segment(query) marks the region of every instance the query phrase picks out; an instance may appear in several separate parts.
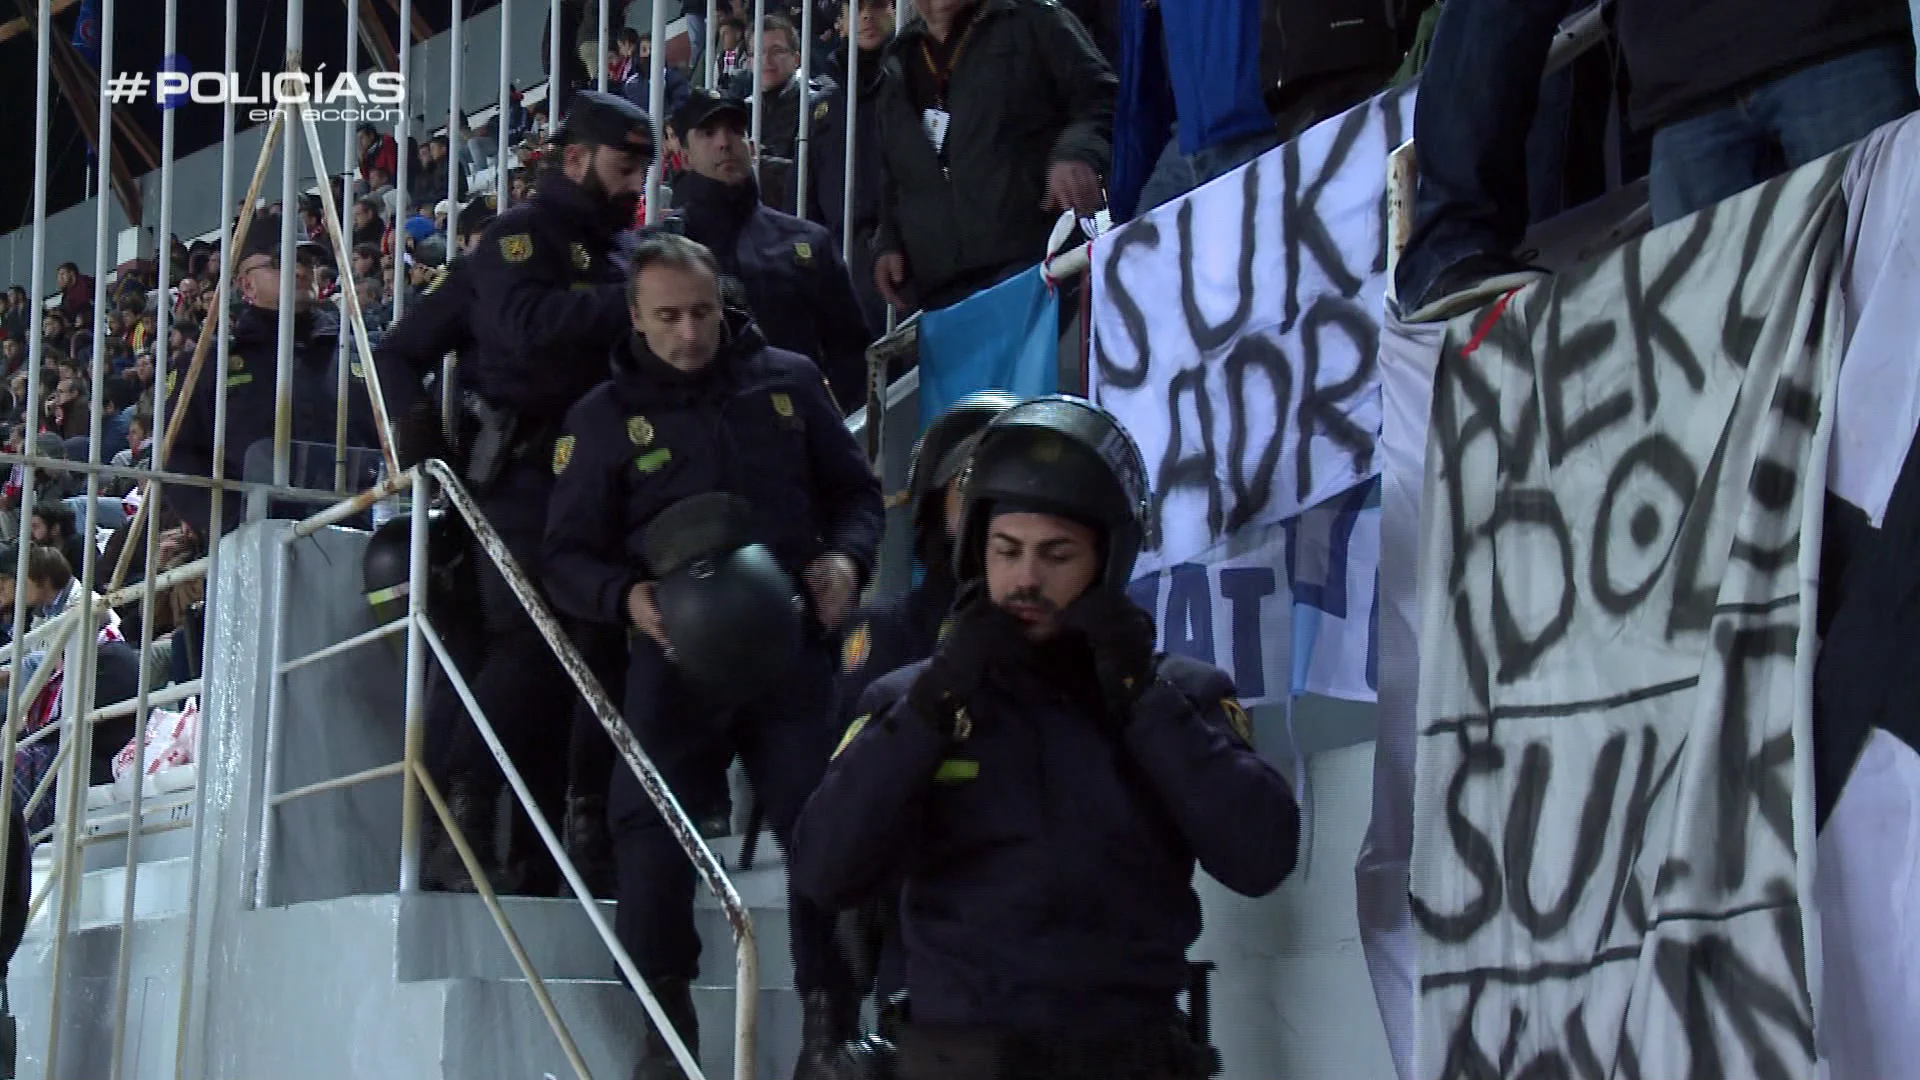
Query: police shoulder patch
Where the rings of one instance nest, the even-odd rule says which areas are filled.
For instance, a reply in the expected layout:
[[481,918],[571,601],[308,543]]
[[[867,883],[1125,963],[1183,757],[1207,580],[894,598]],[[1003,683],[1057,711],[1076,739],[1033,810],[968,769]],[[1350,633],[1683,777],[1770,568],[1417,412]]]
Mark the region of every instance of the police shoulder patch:
[[833,753],[832,757],[837,758],[865,727],[869,719],[869,715],[862,715],[854,720],[848,727]]
[[502,237],[499,241],[503,259],[511,263],[525,262],[532,254],[532,240],[530,234],[520,233]]
[[821,100],[814,107],[812,116],[815,123],[825,120],[830,110],[829,102],[825,100]]
[[844,674],[851,674],[863,667],[870,655],[872,642],[870,626],[866,621],[862,621],[849,632],[843,644],[842,666]]
[[813,250],[810,242],[796,242],[793,248],[796,261],[803,264],[810,263],[813,258]]
[[783,392],[774,392],[769,396],[774,410],[778,415],[784,418],[790,418],[794,416],[794,407],[790,395]]
[[1251,748],[1254,744],[1251,718],[1243,706],[1235,698],[1224,698],[1221,703],[1221,707],[1228,721],[1230,727],[1239,740]]
[[576,242],[570,246],[570,254],[573,267],[577,270],[583,271],[589,268],[591,262],[591,258],[586,248],[583,244]]
[[570,435],[563,435],[555,442],[553,455],[552,470],[555,475],[561,474],[571,461],[575,445],[575,438]]
[[443,285],[449,274],[448,268],[444,265],[434,269],[425,291],[426,294],[431,294]]
[[644,416],[632,416],[626,422],[626,429],[630,440],[636,447],[645,447],[652,442],[654,435],[654,428],[650,421]]

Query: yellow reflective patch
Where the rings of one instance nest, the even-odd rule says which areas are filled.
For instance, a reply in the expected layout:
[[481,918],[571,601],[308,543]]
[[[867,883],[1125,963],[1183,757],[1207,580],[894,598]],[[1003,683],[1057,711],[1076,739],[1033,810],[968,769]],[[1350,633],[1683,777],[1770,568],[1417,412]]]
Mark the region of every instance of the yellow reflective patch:
[[1249,747],[1253,747],[1253,726],[1249,715],[1236,699],[1228,698],[1222,701],[1221,706],[1233,731],[1238,738]]
[[937,643],[944,642],[952,628],[954,621],[954,616],[947,616],[942,622],[939,627],[936,639]]
[[449,274],[448,268],[444,265],[434,269],[433,273],[425,290],[425,294],[431,294],[443,285]]
[[790,418],[794,416],[794,408],[790,395],[780,392],[770,394],[771,401],[775,412],[783,418]]
[[809,242],[797,242],[794,246],[794,254],[797,262],[804,264],[813,261],[813,251]]
[[864,666],[871,652],[871,632],[868,623],[863,621],[853,628],[847,636],[843,645],[842,667],[845,674],[851,674]]
[[830,108],[829,102],[822,100],[816,104],[813,110],[813,120],[817,123],[825,120],[829,112]]
[[570,254],[573,267],[577,270],[585,271],[591,265],[591,258],[583,244],[576,242],[571,245]]
[[654,436],[654,426],[643,416],[636,416],[628,419],[626,423],[627,432],[632,443],[636,446],[643,447],[650,444]]
[[950,759],[942,762],[936,771],[934,779],[936,783],[956,783],[976,779],[979,772],[979,761],[967,759]]
[[511,263],[525,262],[532,255],[532,242],[530,234],[521,233],[502,237],[499,241],[503,259]]
[[648,452],[635,460],[636,469],[644,473],[653,473],[658,471],[666,465],[671,459],[671,451],[663,446]]
[[831,756],[837,758],[864,728],[869,719],[869,715],[862,715],[854,720],[846,730],[842,738]]
[[226,385],[230,388],[245,385],[252,382],[254,376],[249,372],[242,372],[238,374],[230,375],[226,381]]
[[570,462],[575,446],[575,438],[570,435],[563,435],[555,442],[553,455],[552,468],[554,474],[559,475],[564,471]]

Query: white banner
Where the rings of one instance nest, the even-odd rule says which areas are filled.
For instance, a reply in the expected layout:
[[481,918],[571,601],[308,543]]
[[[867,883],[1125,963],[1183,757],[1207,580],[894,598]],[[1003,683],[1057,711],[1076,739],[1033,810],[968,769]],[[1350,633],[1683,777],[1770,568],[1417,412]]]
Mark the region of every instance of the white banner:
[[1384,180],[1387,154],[1410,135],[1412,91],[1390,93],[1329,120],[1235,172],[1142,216],[1095,242],[1092,255],[1092,393],[1135,435],[1150,471],[1154,527],[1140,570],[1152,574],[1201,558],[1230,536],[1287,520],[1377,474],[1374,449],[1380,422],[1377,325],[1386,284]]

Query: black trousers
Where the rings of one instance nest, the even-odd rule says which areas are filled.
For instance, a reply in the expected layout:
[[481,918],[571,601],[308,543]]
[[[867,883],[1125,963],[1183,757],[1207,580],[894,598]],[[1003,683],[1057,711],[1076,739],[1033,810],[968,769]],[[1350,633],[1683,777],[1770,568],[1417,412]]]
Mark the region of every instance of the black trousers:
[[940,1030],[908,1026],[899,1037],[897,1080],[1207,1080],[1209,1063],[1186,1038],[1175,1016],[1163,1027],[1151,1025],[1111,1039],[1087,1040],[1042,1035],[1014,1036],[986,1030]]
[[[777,692],[724,712],[707,707],[650,640],[637,639],[629,658],[625,719],[679,802],[690,811],[725,803],[728,765],[738,755],[748,772],[768,824],[785,850],[798,814],[823,775],[836,737],[835,653],[823,640],[808,644]],[[692,911],[696,877],[687,854],[629,769],[614,770],[608,809],[618,877],[617,933],[644,978],[697,978],[701,948]],[[838,952],[834,914],[789,892],[789,933],[797,990],[853,991],[852,974]]]

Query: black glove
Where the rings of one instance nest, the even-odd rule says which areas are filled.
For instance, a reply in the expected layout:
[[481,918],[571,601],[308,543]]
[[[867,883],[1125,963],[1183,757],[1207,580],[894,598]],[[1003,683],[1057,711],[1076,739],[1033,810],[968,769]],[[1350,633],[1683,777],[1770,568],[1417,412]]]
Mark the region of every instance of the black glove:
[[1114,717],[1123,720],[1130,715],[1132,707],[1151,685],[1156,675],[1155,653],[1156,631],[1151,617],[1122,592],[1103,586],[1092,587],[1060,613],[1061,625],[1082,634],[1090,646],[1102,694]]
[[907,703],[913,711],[947,737],[953,735],[957,713],[981,681],[988,667],[1011,646],[1023,640],[1020,622],[993,603],[983,587],[964,593],[958,602],[950,630],[908,692]]

